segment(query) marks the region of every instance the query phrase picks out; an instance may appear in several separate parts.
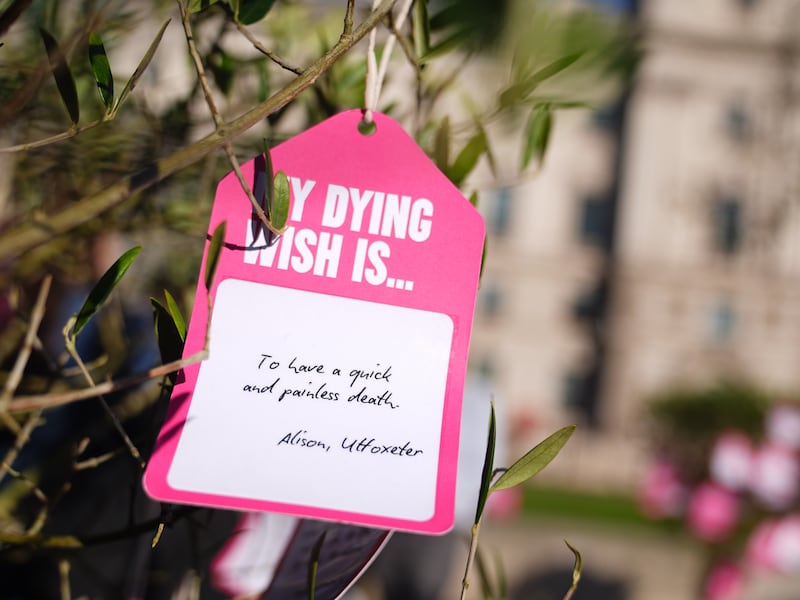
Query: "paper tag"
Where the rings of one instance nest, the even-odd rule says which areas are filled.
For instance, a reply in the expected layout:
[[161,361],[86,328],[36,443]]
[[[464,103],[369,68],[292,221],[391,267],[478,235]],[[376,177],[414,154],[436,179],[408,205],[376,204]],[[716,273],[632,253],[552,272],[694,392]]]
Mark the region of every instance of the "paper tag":
[[[391,529],[439,533],[452,527],[461,403],[484,234],[482,218],[395,121],[375,114],[376,132],[366,136],[357,131],[360,110],[337,115],[272,150],[273,167],[289,175],[292,199],[287,231],[271,246],[253,223],[251,205],[233,173],[221,180],[212,210],[209,232],[226,220],[226,237],[214,283],[209,360],[185,369],[183,380],[175,386],[167,417],[145,475],[146,491],[159,500],[245,510],[270,511]],[[186,341],[185,356],[203,348],[208,317],[205,285],[200,281]],[[256,185],[253,160],[242,167],[246,179]]]

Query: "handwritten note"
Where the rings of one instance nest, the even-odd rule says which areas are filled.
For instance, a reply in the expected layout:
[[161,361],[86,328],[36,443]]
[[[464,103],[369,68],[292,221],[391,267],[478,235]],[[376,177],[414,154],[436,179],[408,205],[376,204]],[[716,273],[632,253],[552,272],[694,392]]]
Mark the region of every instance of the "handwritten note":
[[[228,279],[219,286],[211,332],[212,355],[201,371],[192,403],[169,477],[170,484],[181,489],[243,497],[269,497],[278,502],[306,505],[323,504],[346,512],[362,511],[420,521],[432,517],[445,382],[453,327],[446,315]],[[280,318],[253,318],[254,306],[262,315],[281,314]],[[342,320],[344,314],[358,314],[357,320]],[[410,488],[424,493],[408,494]]]
[[[253,510],[264,510],[379,527],[436,533],[452,526],[461,401],[483,239],[483,224],[477,212],[392,119],[376,114],[377,133],[366,137],[358,132],[359,111],[340,114],[272,150],[274,166],[288,173],[292,198],[287,229],[274,244],[267,240],[234,174],[220,182],[208,230],[225,220],[227,232],[212,290],[213,315],[208,315],[204,283],[200,281],[184,352],[201,349],[210,318],[210,359],[186,370],[173,393],[168,415],[144,478],[148,493],[162,500]],[[263,173],[251,161],[241,169],[258,194],[266,186]]]

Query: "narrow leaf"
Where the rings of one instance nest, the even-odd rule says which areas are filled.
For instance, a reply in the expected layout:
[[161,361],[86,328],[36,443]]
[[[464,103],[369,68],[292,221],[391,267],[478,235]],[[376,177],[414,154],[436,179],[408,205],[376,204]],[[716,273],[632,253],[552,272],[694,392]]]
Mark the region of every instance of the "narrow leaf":
[[534,107],[531,113],[526,127],[525,144],[523,149],[522,166],[523,169],[527,167],[534,156],[541,161],[546,151],[549,141],[552,125],[553,116],[551,107],[545,103]]
[[236,11],[236,17],[241,24],[248,25],[256,23],[265,17],[274,4],[276,0],[239,0],[238,5],[238,11]]
[[165,297],[167,303],[166,307],[176,326],[178,332],[182,340],[185,340],[186,328],[185,320],[173,296],[166,290],[164,290]]
[[499,179],[497,169],[497,165],[494,154],[491,149],[488,139],[488,135],[484,127],[481,123],[477,123],[478,130],[483,136],[485,144],[485,152],[486,158],[490,168],[491,172],[495,179]]
[[449,154],[450,132],[450,124],[449,117],[445,116],[440,125],[436,133],[434,144],[433,159],[437,166],[442,172],[446,172],[449,167]]
[[462,46],[469,38],[471,34],[470,29],[463,29],[455,32],[438,44],[433,47],[424,55],[418,58],[419,64],[424,64],[436,58],[444,55],[457,48]]
[[541,442],[517,461],[504,473],[498,479],[491,487],[489,491],[494,491],[512,488],[524,482],[533,477],[546,467],[557,455],[572,435],[576,427],[575,425],[569,425],[557,431]]
[[415,0],[414,4],[413,27],[413,36],[415,51],[417,58],[421,57],[427,54],[430,48],[430,21],[428,11],[428,0]]
[[546,80],[566,69],[584,55],[584,50],[566,55],[555,60],[535,72],[531,78],[531,80],[537,84]]
[[108,112],[112,109],[114,101],[114,90],[113,79],[110,65],[102,39],[99,34],[92,32],[89,37],[89,59],[93,74],[102,100]]
[[574,555],[575,559],[573,571],[573,577],[572,584],[565,595],[563,600],[570,600],[578,586],[581,577],[582,567],[582,558],[580,552],[569,543],[568,541],[564,540],[567,547],[571,550]]
[[77,124],[79,120],[79,102],[75,83],[66,61],[66,59],[60,47],[55,39],[49,32],[40,27],[39,31],[44,44],[57,88],[71,120],[73,124]]
[[187,9],[190,14],[198,13],[210,7],[211,5],[215,4],[220,0],[190,0],[187,4]]
[[316,581],[321,551],[328,530],[325,530],[316,541],[312,549],[308,567],[307,586],[308,584],[308,596],[309,600],[314,600],[315,596]]
[[2,36],[20,16],[32,1],[33,0],[12,0],[5,10],[0,16],[0,36]]
[[157,299],[151,298],[150,300],[153,313],[155,332],[162,362],[167,363],[181,358],[184,344],[184,340],[179,331],[178,326],[167,308],[162,305]]
[[98,311],[125,274],[141,250],[140,245],[125,252],[104,274],[90,292],[77,314],[71,333],[72,338],[78,335],[84,327]]
[[123,103],[134,89],[142,75],[151,61],[167,27],[172,19],[168,19],[163,24],[154,39],[151,43],[142,59],[123,89],[115,106],[114,111],[118,110]]
[[499,100],[501,105],[506,107],[527,99],[539,84],[562,71],[577,61],[585,53],[581,51],[561,57],[546,65],[521,81],[514,84],[501,93]]
[[469,202],[473,207],[477,208],[479,200],[478,192],[477,191],[473,191],[469,198]]
[[475,518],[475,524],[479,523],[489,494],[491,481],[494,470],[494,455],[496,443],[496,421],[493,401],[490,406],[490,418],[488,432],[486,449],[480,485],[478,501]]
[[205,277],[204,277],[206,288],[210,291],[212,286],[225,237],[226,222],[222,221],[215,229],[209,244],[205,269]]
[[272,224],[275,229],[282,230],[286,225],[288,218],[290,199],[290,190],[288,176],[282,171],[278,171],[274,179],[274,187],[273,202],[270,212],[270,219]]
[[446,173],[455,186],[460,186],[468,175],[472,172],[481,156],[486,151],[487,145],[486,137],[483,132],[479,130],[467,143],[456,158],[453,164],[446,172]]

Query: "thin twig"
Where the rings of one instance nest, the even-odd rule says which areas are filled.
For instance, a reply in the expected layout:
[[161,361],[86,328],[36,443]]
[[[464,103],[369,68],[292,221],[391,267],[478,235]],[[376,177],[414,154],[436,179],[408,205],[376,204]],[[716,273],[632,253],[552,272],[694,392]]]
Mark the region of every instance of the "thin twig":
[[9,464],[4,461],[2,463],[2,468],[12,477],[23,483],[34,495],[39,500],[44,503],[47,503],[47,498],[43,491],[39,488],[37,484],[23,473],[15,469]]
[[7,427],[16,434],[20,432],[20,427],[7,411],[10,400],[21,381],[23,373],[29,359],[34,342],[37,337],[37,332],[45,313],[46,302],[52,282],[52,275],[47,275],[43,280],[34,306],[31,315],[23,345],[18,354],[14,365],[0,394],[0,416]]
[[58,565],[60,581],[60,594],[61,600],[71,600],[71,591],[69,578],[70,564],[68,560],[64,559],[59,561]]
[[6,453],[0,465],[0,482],[1,484],[9,469],[14,463],[21,450],[29,440],[31,434],[40,421],[41,415],[41,410],[37,410],[28,416],[26,421],[18,433],[13,446]]
[[207,136],[153,163],[140,172],[123,178],[104,190],[68,204],[63,208],[47,217],[46,226],[40,223],[25,222],[5,232],[0,239],[0,257],[14,257],[51,240],[56,236],[87,222],[118,205],[135,194],[163,180],[169,176],[195,163],[260,122],[285,106],[311,85],[383,19],[390,11],[396,0],[383,0],[353,32],[350,36],[342,35],[336,44],[297,77],[266,100]]
[[347,2],[344,19],[342,35],[344,36],[348,36],[352,34],[353,26],[353,19],[355,4],[355,0],[347,0]]
[[462,585],[460,597],[460,600],[464,600],[469,586],[468,578],[477,550],[480,525],[480,519],[471,527],[471,533],[469,550],[464,573],[462,580]]
[[[103,395],[98,395],[97,398],[101,406],[110,420],[113,426],[118,432],[133,458],[139,465],[141,469],[145,469],[145,462],[136,446],[128,435],[118,418],[111,409]],[[75,346],[74,339],[68,338],[66,346],[69,353],[80,369],[84,378],[90,386],[94,386],[95,382],[79,355]]]
[[137,385],[149,380],[165,376],[202,361],[208,357],[208,351],[204,349],[188,357],[155,367],[143,373],[124,378],[119,380],[106,382],[81,389],[56,394],[52,393],[17,397],[9,405],[8,412],[13,414],[38,409],[51,408],[79,401],[114,392]]
[[[184,0],[177,0],[181,14],[186,40],[205,99],[217,129],[223,126],[224,122],[215,103],[200,55],[197,49],[188,14]],[[272,224],[258,202],[243,175],[241,169],[230,142],[225,142],[223,148],[242,188],[250,201],[254,211],[264,225],[276,235],[280,235],[284,232],[277,230]],[[270,180],[266,185],[273,185]]]
[[57,134],[31,142],[0,148],[0,153],[13,153],[22,152],[48,145],[72,138],[88,130],[90,130],[108,121],[114,117],[108,118],[104,118],[79,126],[73,125],[67,130]]
[[182,19],[181,20],[190,54],[207,104],[217,129],[224,123],[215,103],[211,89],[202,63],[202,59],[196,45],[190,22],[188,11],[184,0],[177,0]]
[[298,75],[303,74],[303,69],[292,65],[267,48],[241,23],[237,19],[233,19],[233,21],[238,30],[254,47],[256,49],[283,69]]

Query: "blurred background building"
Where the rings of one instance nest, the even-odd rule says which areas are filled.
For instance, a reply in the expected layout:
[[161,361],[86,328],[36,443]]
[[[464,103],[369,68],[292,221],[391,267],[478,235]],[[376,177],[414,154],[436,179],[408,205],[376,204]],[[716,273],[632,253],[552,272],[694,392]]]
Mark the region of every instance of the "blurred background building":
[[472,344],[473,367],[493,377],[512,414],[528,422],[538,435],[575,419],[591,431],[564,454],[571,466],[559,470],[575,482],[629,488],[640,474],[644,456],[632,442],[640,435],[644,401],[655,392],[676,384],[707,384],[724,379],[741,379],[783,394],[800,388],[800,214],[796,197],[800,180],[794,167],[800,157],[800,71],[797,36],[800,26],[800,3],[794,0],[644,0],[599,3],[635,21],[642,35],[643,59],[629,92],[601,110],[560,113],[542,171],[520,185],[497,190],[483,201],[490,244]]

